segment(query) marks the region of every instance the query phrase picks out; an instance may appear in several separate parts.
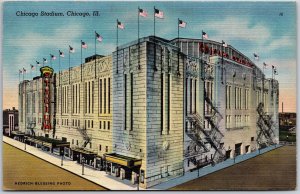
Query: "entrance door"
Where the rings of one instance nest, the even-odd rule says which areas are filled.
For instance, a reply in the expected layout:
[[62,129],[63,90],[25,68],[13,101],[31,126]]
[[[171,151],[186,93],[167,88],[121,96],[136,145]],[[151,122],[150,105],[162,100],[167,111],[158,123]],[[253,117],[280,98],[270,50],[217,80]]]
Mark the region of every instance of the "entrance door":
[[235,156],[239,156],[241,153],[241,147],[242,143],[238,143],[240,144],[235,144]]
[[226,159],[229,159],[231,154],[231,150],[227,150],[229,151],[226,151]]

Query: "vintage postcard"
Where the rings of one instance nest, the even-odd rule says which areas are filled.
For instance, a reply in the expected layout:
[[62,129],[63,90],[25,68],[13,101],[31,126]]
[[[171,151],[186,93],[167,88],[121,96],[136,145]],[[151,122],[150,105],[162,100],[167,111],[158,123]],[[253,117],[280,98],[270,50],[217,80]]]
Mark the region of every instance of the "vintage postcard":
[[2,66],[3,96],[3,157],[3,190],[43,191],[56,190],[184,190],[296,190],[296,105],[297,13],[295,1],[277,1],[273,2],[253,1],[220,1],[149,1],[145,2],[131,1],[59,1],[55,2],[33,1],[7,1],[3,4]]

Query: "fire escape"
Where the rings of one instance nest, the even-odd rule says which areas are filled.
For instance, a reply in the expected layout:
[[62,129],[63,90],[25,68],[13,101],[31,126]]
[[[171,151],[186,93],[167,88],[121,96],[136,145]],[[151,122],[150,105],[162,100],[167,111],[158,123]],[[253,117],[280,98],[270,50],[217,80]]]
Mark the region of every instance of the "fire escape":
[[[193,163],[198,168],[211,164],[213,165],[220,162],[224,161],[226,157],[225,151],[221,142],[223,135],[219,129],[218,124],[222,118],[222,116],[210,98],[207,94],[206,90],[204,88],[204,95],[205,103],[204,103],[209,111],[205,112],[205,119],[209,123],[210,127],[209,129],[205,129],[203,120],[200,115],[196,112],[187,116],[187,120],[191,123],[190,128],[187,129],[186,134],[192,141],[188,147],[188,149],[192,146],[196,145],[199,146],[199,150],[187,150],[185,152],[185,156],[189,158],[189,161]],[[214,69],[210,68],[210,74],[205,75],[206,79],[213,79],[212,73]],[[210,152],[213,151],[214,153],[209,159],[206,153]],[[205,144],[209,144],[213,150],[209,149]],[[206,155],[205,158],[199,157],[203,155]]]
[[204,93],[205,101],[208,107],[207,111],[205,113],[205,118],[209,124],[210,126],[210,130],[205,131],[206,133],[207,140],[214,149],[215,150],[214,154],[212,158],[213,163],[218,163],[224,161],[226,157],[224,148],[223,147],[223,143],[222,145],[221,141],[224,136],[220,130],[218,124],[223,117],[222,116],[218,109],[214,104],[210,98],[206,91],[204,91]]
[[87,129],[83,127],[79,127],[78,129],[77,127],[78,132],[80,133],[83,138],[83,144],[82,148],[85,148],[87,145],[88,144],[91,142],[92,138],[93,137],[90,137],[87,133]]
[[260,147],[264,147],[275,144],[274,139],[275,135],[273,131],[273,124],[272,117],[264,112],[264,107],[263,103],[259,103],[258,107],[257,108],[258,117],[257,124],[258,128],[259,128],[257,136],[257,142]]

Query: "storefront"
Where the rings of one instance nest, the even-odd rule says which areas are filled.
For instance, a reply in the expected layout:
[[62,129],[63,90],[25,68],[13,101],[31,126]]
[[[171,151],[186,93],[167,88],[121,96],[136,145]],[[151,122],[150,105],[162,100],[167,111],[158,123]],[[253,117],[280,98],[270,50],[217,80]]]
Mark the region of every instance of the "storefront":
[[16,140],[19,141],[24,142],[24,138],[25,134],[24,132],[16,131],[12,131],[11,133],[11,137]]
[[[130,157],[129,157],[114,153],[110,153],[112,154],[106,154],[105,157],[106,164],[105,167],[106,173],[116,177],[119,177],[121,179],[126,179],[131,180],[133,184],[138,182],[139,176],[141,175],[140,172],[140,168],[143,160]],[[142,176],[140,180],[144,179]]]
[[92,168],[98,168],[98,166],[101,167],[101,165],[99,165],[99,160],[97,163],[97,154],[88,150],[87,150],[83,148],[72,148],[71,151],[71,159],[72,157],[73,161],[77,161],[77,163],[82,164],[83,161],[85,165]]
[[36,137],[30,136],[25,136],[25,139],[26,143],[32,146],[34,146],[43,150],[44,151],[50,152],[57,155],[61,156],[64,152],[64,150],[65,148],[70,146],[70,142],[66,142],[61,140],[53,139],[42,136],[34,136]]

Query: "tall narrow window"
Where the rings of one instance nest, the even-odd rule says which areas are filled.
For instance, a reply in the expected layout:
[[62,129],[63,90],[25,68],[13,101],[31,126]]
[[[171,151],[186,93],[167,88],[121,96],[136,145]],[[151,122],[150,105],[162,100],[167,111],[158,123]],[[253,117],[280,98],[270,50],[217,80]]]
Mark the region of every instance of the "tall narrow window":
[[110,98],[111,86],[111,82],[109,77],[108,80],[108,112],[110,115],[110,107],[111,109],[110,104],[111,98],[110,100],[111,96]]
[[127,128],[127,74],[124,74],[124,130],[128,129]]
[[195,78],[194,85],[194,112],[196,112],[197,108],[197,81]]
[[106,113],[106,100],[107,96],[106,87],[106,77],[104,80],[104,113]]
[[188,100],[188,78],[186,78],[185,83],[185,106],[184,106],[186,110],[185,113],[187,117],[187,111],[188,107],[187,109],[188,103],[186,102],[188,102],[187,98]]
[[169,135],[170,126],[171,120],[170,122],[171,107],[171,99],[170,95],[171,91],[171,75],[169,72],[168,77],[168,95],[167,93],[168,97],[168,106],[167,110],[168,120],[168,125],[167,127],[168,133]]
[[133,73],[131,73],[130,76],[130,91],[131,89],[130,96],[130,115],[131,113],[130,118],[130,126],[131,124],[130,130],[133,130]]
[[192,107],[193,103],[193,81],[194,80],[190,79],[190,114],[194,113],[193,112],[193,105]]
[[[228,96],[228,86],[226,85],[226,98],[225,98],[225,101],[226,103],[225,104],[226,104],[226,109],[228,109],[228,98],[230,97]],[[226,119],[226,122],[227,122],[227,119]],[[228,118],[226,117],[226,118]],[[226,125],[226,126],[228,126]]]
[[85,96],[84,103],[85,107],[84,105],[85,109],[85,111],[83,112],[87,113],[87,88],[88,90],[87,86],[87,82],[85,82]]
[[240,92],[239,96],[240,100],[239,98],[239,109],[242,109],[242,88],[239,88],[239,94]]
[[92,98],[91,96],[92,100],[92,113],[94,113],[94,81],[92,81]]
[[78,113],[80,113],[80,108],[81,100],[80,96],[81,96],[80,88],[81,84],[79,84],[78,87]]
[[73,85],[72,85],[72,105],[71,110],[72,108],[72,113],[74,113],[75,109],[74,111],[75,103],[75,94],[74,96],[75,92],[74,93],[75,89],[74,90],[75,86]]
[[229,91],[228,92],[229,96],[228,94],[229,98],[228,103],[228,108],[231,109],[231,86],[229,86]]
[[88,113],[91,113],[91,82],[88,82]]
[[235,109],[237,109],[237,87],[235,87]]
[[163,134],[164,126],[164,93],[163,95],[164,91],[164,73],[161,73],[161,134]]
[[99,88],[99,102],[100,114],[102,114],[102,79],[100,79]]
[[75,98],[76,100],[75,105],[76,103],[75,110],[76,114],[78,114],[78,84],[76,84],[75,91],[76,89],[75,94],[76,92],[76,97]]

